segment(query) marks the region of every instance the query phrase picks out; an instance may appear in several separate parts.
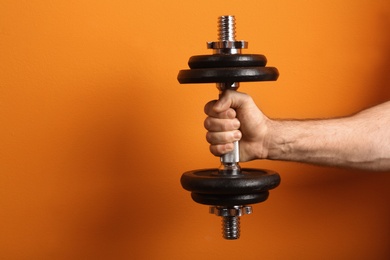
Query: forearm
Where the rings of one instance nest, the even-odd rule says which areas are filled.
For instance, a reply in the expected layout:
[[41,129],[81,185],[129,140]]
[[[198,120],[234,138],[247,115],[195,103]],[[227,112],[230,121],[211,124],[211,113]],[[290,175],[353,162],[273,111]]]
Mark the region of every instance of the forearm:
[[271,120],[269,126],[270,132],[267,158],[275,160],[294,161],[322,165],[347,167],[370,170],[390,170],[390,101],[375,107],[361,112],[353,116],[344,118],[323,120],[284,120]]

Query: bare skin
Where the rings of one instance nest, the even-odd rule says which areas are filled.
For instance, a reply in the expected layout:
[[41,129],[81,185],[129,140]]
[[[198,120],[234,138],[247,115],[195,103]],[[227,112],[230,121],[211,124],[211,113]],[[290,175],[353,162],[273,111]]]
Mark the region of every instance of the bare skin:
[[262,113],[248,94],[232,91],[225,91],[218,100],[211,101],[205,105],[205,112],[208,117],[204,120],[204,126],[208,130],[206,138],[210,145],[210,152],[216,156],[220,156],[232,150],[234,141],[240,140],[240,161],[248,161],[258,159],[265,159],[300,162],[328,166],[334,166],[376,171],[385,171],[390,170],[390,101],[362,111],[349,117],[314,120],[272,120]]

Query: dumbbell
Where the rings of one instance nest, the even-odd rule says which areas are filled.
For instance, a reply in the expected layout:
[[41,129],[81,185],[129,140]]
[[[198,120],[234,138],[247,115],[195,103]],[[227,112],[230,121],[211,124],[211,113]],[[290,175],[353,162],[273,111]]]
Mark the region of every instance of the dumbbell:
[[[269,190],[277,187],[280,183],[280,177],[278,173],[270,170],[261,169],[241,168],[239,164],[239,142],[235,142],[233,151],[220,157],[221,164],[219,168],[194,170],[183,173],[181,177],[181,184],[184,189],[190,191],[192,199],[198,203],[210,206],[210,213],[222,217],[222,232],[225,239],[233,240],[240,238],[240,217],[245,214],[252,214],[251,204],[263,202],[268,198]],[[180,84],[215,83],[221,94],[225,90],[237,90],[240,82],[267,81],[276,81],[279,75],[278,70],[273,67],[266,67],[267,60],[264,55],[254,54],[242,54],[241,50],[247,48],[248,44],[246,41],[235,41],[235,16],[219,16],[218,21],[218,41],[206,43],[208,48],[213,50],[213,54],[192,56],[188,62],[190,69],[180,70],[177,78]]]

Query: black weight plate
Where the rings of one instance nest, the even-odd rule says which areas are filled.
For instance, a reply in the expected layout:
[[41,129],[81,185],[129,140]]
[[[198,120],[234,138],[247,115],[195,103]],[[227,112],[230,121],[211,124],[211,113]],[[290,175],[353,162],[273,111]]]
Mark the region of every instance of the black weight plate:
[[246,67],[238,68],[234,67],[232,68],[217,68],[199,69],[183,70],[179,71],[178,77],[178,81],[182,84],[195,83],[226,83],[241,82],[264,81],[273,81],[277,79],[279,74],[277,69],[273,67]]
[[224,206],[229,206],[246,205],[258,203],[265,201],[269,195],[269,191],[264,191],[264,192],[252,194],[242,195],[223,195],[207,194],[191,193],[191,196],[194,201],[198,203],[207,205]]
[[188,64],[191,69],[208,68],[214,68],[237,67],[264,67],[268,61],[264,55],[254,54],[237,54],[229,55],[217,54],[212,55],[199,55],[190,57]]
[[181,183],[184,189],[195,193],[210,194],[226,194],[234,195],[240,194],[242,195],[263,192],[276,187],[280,184],[280,176],[275,172],[269,170],[265,170],[244,168],[239,175],[222,175],[218,174],[218,169],[209,169],[190,171],[184,173],[181,178]]

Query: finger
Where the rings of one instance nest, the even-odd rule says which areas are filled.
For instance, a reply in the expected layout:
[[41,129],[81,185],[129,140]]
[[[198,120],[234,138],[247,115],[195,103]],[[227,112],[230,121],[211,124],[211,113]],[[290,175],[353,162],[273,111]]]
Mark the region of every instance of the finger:
[[237,118],[229,119],[223,119],[211,117],[207,117],[204,121],[204,126],[206,130],[213,132],[221,132],[237,130],[240,128],[240,122]]
[[217,112],[211,107],[212,108],[208,107],[210,108],[205,108],[205,113],[210,117],[218,118],[223,119],[231,119],[236,118],[236,114],[237,115],[235,110],[231,108],[229,108],[225,111]]
[[234,144],[232,143],[228,143],[226,144],[214,145],[210,145],[209,149],[212,154],[216,156],[222,156],[222,155],[230,152],[233,151],[234,147]]
[[220,99],[213,105],[213,110],[214,108],[215,112],[219,113],[226,110],[230,108],[236,109],[241,107],[247,103],[251,98],[250,96],[244,93],[239,92],[231,90],[226,90],[220,95]]
[[213,145],[223,144],[232,143],[241,139],[242,135],[240,131],[238,130],[233,130],[235,131],[221,132],[207,132],[206,134],[206,138],[207,142]]
[[236,117],[236,112],[234,109],[227,107],[227,109],[223,111],[215,111],[214,107],[215,105],[218,101],[214,100],[209,102],[205,105],[204,110],[205,114],[211,117],[219,118],[224,119],[232,119]]

